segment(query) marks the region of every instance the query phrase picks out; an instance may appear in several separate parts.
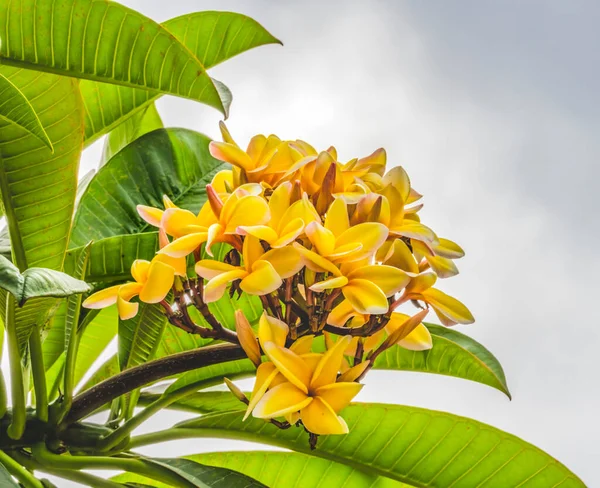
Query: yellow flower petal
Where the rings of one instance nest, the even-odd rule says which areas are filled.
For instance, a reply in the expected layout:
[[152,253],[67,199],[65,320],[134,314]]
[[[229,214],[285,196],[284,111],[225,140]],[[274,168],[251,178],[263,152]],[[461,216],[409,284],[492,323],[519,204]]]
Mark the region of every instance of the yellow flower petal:
[[411,334],[421,323],[429,312],[429,309],[424,309],[412,316],[413,317],[397,312],[392,313],[390,319],[386,325],[385,329],[388,334],[388,337],[385,342],[385,348],[390,347],[398,343]]
[[292,185],[290,182],[285,182],[276,188],[271,195],[269,201],[269,207],[271,215],[271,219],[270,224],[273,228],[277,228],[282,220],[282,218],[290,206],[290,200]]
[[214,243],[223,241],[224,228],[221,224],[216,223],[209,226],[206,236],[205,241],[206,242],[205,249],[206,253],[213,258],[213,254],[211,248]]
[[345,349],[347,348],[351,340],[350,336],[339,337],[334,346],[325,353],[318,364],[316,369],[313,374],[310,384],[311,391],[323,386],[335,382],[338,373],[342,364]]
[[433,243],[437,241],[437,237],[431,229],[421,223],[405,219],[401,225],[390,229],[390,234],[399,236],[408,237],[412,239],[420,240],[429,243]]
[[250,360],[258,367],[261,363],[261,355],[260,350],[256,336],[242,310],[235,310],[235,321],[236,331],[241,346]]
[[366,370],[367,370],[371,363],[370,361],[366,360],[353,367],[349,369],[338,377],[337,382],[353,382],[360,378]]
[[433,273],[426,272],[419,275],[411,279],[410,283],[406,287],[406,291],[410,293],[420,293],[430,288],[434,285],[437,280],[437,276]]
[[347,205],[345,201],[340,198],[336,198],[327,210],[325,221],[325,227],[332,232],[335,237],[338,237],[350,227]]
[[271,227],[263,225],[257,226],[240,226],[237,230],[240,235],[250,235],[267,242],[272,245],[275,241],[276,242],[279,236]]
[[432,342],[432,338],[430,333],[426,326],[420,323],[410,334],[403,339],[398,342],[398,345],[406,349],[416,351],[421,351],[431,349],[433,345]]
[[238,227],[243,226],[253,226],[266,224],[270,219],[270,211],[267,203],[262,197],[253,195],[248,195],[240,198],[236,203],[232,210],[229,218],[225,223],[225,233],[236,233]]
[[293,247],[300,252],[305,259],[306,266],[313,271],[318,272],[329,272],[335,276],[339,276],[341,275],[340,271],[335,264],[316,253],[307,249],[297,242],[293,242]]
[[109,287],[94,293],[84,300],[82,304],[83,308],[94,309],[99,309],[114,305],[117,301],[118,292],[122,285],[114,285],[116,286]]
[[267,342],[262,345],[263,349],[268,357],[276,366],[279,371],[293,384],[307,394],[310,381],[310,377],[311,373],[309,367],[303,359],[288,349],[278,346],[272,342]]
[[261,259],[270,263],[276,271],[279,276],[283,279],[293,276],[300,271],[304,265],[304,261],[299,251],[293,247],[288,246],[280,248],[273,249],[262,255]]
[[349,280],[360,279],[367,280],[373,283],[388,297],[392,296],[399,291],[405,288],[412,279],[402,270],[392,266],[382,265],[368,265],[352,271],[348,276]]
[[147,281],[145,283],[139,294],[140,300],[146,303],[158,303],[166,297],[173,285],[174,279],[174,269],[171,267],[159,261],[153,261],[149,268]]
[[243,264],[247,271],[251,271],[254,263],[259,260],[264,253],[264,250],[260,241],[257,237],[250,235],[245,238],[242,249],[242,254]]
[[319,388],[315,392],[316,396],[323,400],[337,413],[350,404],[352,400],[362,389],[363,385],[355,382],[338,382],[325,385]]
[[137,313],[139,309],[139,303],[132,303],[124,299],[120,296],[118,296],[117,301],[117,308],[120,320],[127,320],[133,318]]
[[278,385],[267,392],[261,399],[253,410],[253,416],[257,418],[261,418],[265,419],[283,416],[288,413],[296,412],[302,409],[311,403],[313,399],[297,388],[290,382]]
[[327,320],[328,324],[341,327],[345,325],[348,320],[359,313],[355,310],[350,301],[346,300],[342,300],[329,314]]
[[383,180],[383,185],[392,185],[399,193],[402,200],[403,204],[406,203],[410,193],[411,188],[410,185],[410,180],[405,170],[401,166],[397,166],[392,168],[384,175]]
[[270,362],[266,362],[259,365],[257,369],[256,377],[250,401],[243,420],[246,420],[256,405],[264,395],[269,387],[273,382],[273,381],[279,373],[274,364]]
[[140,259],[136,259],[132,264],[131,269],[131,273],[135,281],[139,283],[144,283],[147,281],[150,267],[151,264],[150,261]]
[[294,241],[303,232],[305,227],[304,222],[301,218],[295,218],[286,223],[281,230],[281,231],[277,240],[271,243],[271,246],[275,248],[282,247]]
[[207,233],[195,233],[180,237],[158,251],[159,254],[164,254],[175,258],[179,258],[187,256],[200,246],[203,243],[207,241]]
[[213,278],[222,274],[230,271],[239,270],[240,268],[229,264],[214,260],[209,260],[207,259],[198,261],[195,266],[195,270],[198,276],[209,280]]
[[212,156],[217,159],[231,164],[244,170],[253,170],[254,164],[250,156],[238,147],[232,144],[223,142],[212,141],[209,145],[209,151]]
[[443,279],[451,277],[456,275],[460,272],[454,262],[450,259],[438,256],[426,256],[426,259],[432,270],[436,273],[438,277]]
[[382,224],[373,222],[368,222],[353,226],[339,236],[336,240],[336,248],[351,243],[361,243],[363,248],[353,256],[353,260],[359,260],[374,255],[377,250],[386,240],[388,235],[388,228]]
[[231,170],[222,170],[215,174],[210,184],[218,193],[229,193],[233,186],[233,174]]
[[[383,262],[387,265],[396,267],[410,273],[419,274],[419,269],[415,258],[406,244],[400,239],[394,239],[393,243],[386,243],[387,247],[387,252],[383,255],[378,254],[377,259]],[[385,245],[379,250],[383,250],[386,246]]]
[[316,283],[309,287],[313,291],[318,292],[322,292],[329,289],[340,288],[344,286],[348,283],[348,279],[344,276],[341,276],[332,278]]
[[349,282],[350,283],[341,290],[345,297],[352,305],[357,312],[363,314],[382,314],[388,311],[389,307],[387,298],[380,288],[370,281],[362,279],[356,279]]
[[259,325],[258,334],[261,346],[264,348],[264,344],[268,342],[272,342],[281,347],[285,346],[286,341],[289,331],[288,325],[284,322],[263,312],[259,320]]
[[435,288],[431,288],[422,292],[421,294],[424,300],[431,305],[438,314],[441,314],[455,323],[462,324],[469,324],[474,322],[475,320],[473,316],[466,306],[456,299]]
[[141,205],[137,205],[136,209],[141,218],[149,224],[155,227],[160,227],[163,214],[164,211],[153,207]]
[[161,225],[169,235],[176,237],[184,235],[184,229],[189,226],[197,225],[201,224],[193,213],[187,210],[178,208],[170,208],[165,210],[162,217]]
[[438,244],[433,246],[436,255],[449,259],[457,259],[463,257],[465,254],[464,250],[456,243],[448,239],[443,238],[439,238]]
[[219,300],[223,295],[228,284],[233,281],[244,278],[248,273],[244,269],[236,268],[236,269],[223,273],[209,280],[204,287],[204,296],[203,298],[204,302],[209,303]]
[[318,222],[314,221],[307,225],[305,229],[305,233],[313,245],[319,255],[326,257],[333,253],[335,246],[335,237],[332,232],[324,227]]
[[310,353],[314,338],[314,335],[307,335],[298,339],[290,346],[290,350],[298,355],[302,355]]
[[348,427],[344,420],[336,414],[334,410],[324,401],[320,397],[315,397],[312,402],[301,410],[301,418],[304,425],[308,431],[318,435],[326,435],[345,434],[349,432]]
[[157,254],[154,259],[154,261],[161,262],[173,268],[176,275],[183,277],[187,275],[187,263],[185,257],[177,258],[172,257],[164,254]]
[[282,280],[275,269],[272,264],[267,261],[259,260],[252,265],[252,271],[240,281],[240,288],[245,292],[252,295],[265,295],[273,292],[279,288],[282,284]]

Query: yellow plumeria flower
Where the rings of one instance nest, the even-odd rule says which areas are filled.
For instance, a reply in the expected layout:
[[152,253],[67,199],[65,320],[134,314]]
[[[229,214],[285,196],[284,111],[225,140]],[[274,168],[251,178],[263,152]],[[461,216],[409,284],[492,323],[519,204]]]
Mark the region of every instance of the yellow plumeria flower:
[[434,271],[439,278],[446,278],[454,276],[460,273],[453,260],[463,257],[465,253],[461,247],[454,242],[444,238],[440,238],[438,242],[428,246],[418,241],[412,241],[413,250],[418,258],[425,259],[420,264],[420,270],[423,271],[429,267]]
[[268,419],[299,413],[299,417],[307,430],[315,434],[322,435],[343,434],[348,433],[348,426],[338,413],[349,404],[362,388],[361,384],[354,382],[336,382],[342,363],[344,352],[351,338],[345,337],[338,340],[335,345],[323,355],[316,355],[310,358],[303,358],[291,351],[272,342],[266,342],[263,347],[267,355],[286,381],[273,387],[261,397],[252,412],[254,417]]
[[339,313],[338,307],[348,308],[348,306],[360,314],[382,314],[387,312],[389,308],[388,298],[393,296],[402,289],[411,281],[411,277],[401,270],[392,266],[382,265],[357,265],[353,263],[349,263],[341,268],[339,276],[335,276],[310,286],[311,291],[320,292],[331,289],[340,288],[345,299],[331,312],[334,316]]
[[145,260],[137,260],[132,264],[131,273],[135,281],[110,287],[93,294],[84,301],[82,306],[91,309],[101,309],[117,303],[118,312],[121,319],[126,320],[134,317],[138,312],[139,304],[129,302],[134,296],[139,296],[140,301],[147,303],[158,303],[165,299],[173,285],[175,273],[175,269],[164,262],[164,256],[158,256],[150,262]]
[[197,216],[187,210],[177,209],[170,209],[164,212],[162,223],[167,233],[176,237],[172,243],[159,251],[160,253],[175,257],[187,256],[199,247],[202,243],[206,243],[206,252],[212,256],[211,247],[214,242],[227,242],[234,245],[238,244],[237,230],[239,226],[248,225],[248,226],[261,225],[269,221],[270,213],[268,205],[263,197],[251,193],[244,187],[237,188],[224,202],[211,185],[207,185],[207,192],[208,200],[203,206]]
[[320,221],[320,217],[314,207],[305,194],[301,199],[295,202],[291,202],[293,184],[286,182],[276,188],[269,198],[270,219],[266,225],[257,225],[253,226],[245,225],[239,226],[237,230],[242,235],[251,235],[265,241],[273,248],[283,247],[291,243],[303,233],[307,224],[314,221]]
[[219,160],[226,162],[235,167],[232,173],[232,182],[236,188],[241,181],[263,183],[274,188],[285,174],[290,174],[305,163],[301,154],[286,142],[274,135],[256,135],[250,141],[245,152],[241,149],[231,136],[224,123],[219,123],[224,142],[212,141],[209,145],[209,150],[212,156]]
[[[141,218],[151,225],[155,227],[160,227],[164,211],[160,209],[153,207],[142,205],[137,205],[136,209]],[[171,208],[178,208],[170,199],[167,195],[163,195],[163,203],[165,210]]]
[[217,300],[222,297],[228,284],[236,280],[240,280],[240,290],[252,295],[265,295],[273,292],[283,284],[282,280],[296,274],[304,265],[301,254],[292,247],[286,247],[275,249],[265,252],[258,238],[248,235],[243,242],[242,259],[242,266],[235,266],[215,260],[201,260],[196,263],[195,272],[203,278],[209,280],[204,287],[204,302],[209,303]]
[[429,272],[425,272],[411,279],[404,292],[406,298],[414,300],[420,300],[426,303],[432,307],[442,324],[448,326],[459,324],[468,324],[473,323],[475,319],[467,307],[458,300],[433,287],[438,277],[433,273]]
[[307,267],[317,272],[329,272],[335,275],[341,275],[334,264],[361,260],[372,257],[387,238],[388,230],[383,224],[371,222],[350,226],[346,201],[340,198],[336,198],[329,208],[323,225],[316,221],[307,225],[305,232],[312,245],[311,251],[296,243],[295,247],[307,258]]

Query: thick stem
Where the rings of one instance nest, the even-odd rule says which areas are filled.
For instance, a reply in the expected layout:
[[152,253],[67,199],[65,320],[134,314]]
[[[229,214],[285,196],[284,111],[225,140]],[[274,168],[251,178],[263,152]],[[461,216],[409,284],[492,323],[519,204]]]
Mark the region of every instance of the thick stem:
[[44,422],[48,422],[48,397],[45,372],[41,342],[39,331],[35,328],[32,332],[29,339],[31,367],[34,387],[36,407],[36,413],[39,419]]
[[140,459],[130,458],[109,457],[56,455],[46,449],[45,445],[39,444],[32,447],[32,453],[34,457],[42,466],[42,468],[77,470],[84,469],[98,469],[121,470],[138,474],[166,483],[170,486],[177,487],[187,488],[192,485],[187,482],[175,473],[165,468],[144,461]]
[[15,440],[20,439],[24,432],[26,420],[26,404],[24,380],[24,375],[21,361],[21,357],[15,321],[15,298],[8,292],[7,297],[5,326],[6,325],[7,342],[10,368],[11,380],[12,410],[13,414],[11,423],[8,428],[7,433],[10,438]]
[[166,377],[188,371],[215,364],[244,358],[246,355],[240,346],[225,344],[213,345],[164,357],[126,370],[104,381],[75,397],[70,411],[65,420],[66,425],[72,423],[87,416],[103,405],[124,394]]

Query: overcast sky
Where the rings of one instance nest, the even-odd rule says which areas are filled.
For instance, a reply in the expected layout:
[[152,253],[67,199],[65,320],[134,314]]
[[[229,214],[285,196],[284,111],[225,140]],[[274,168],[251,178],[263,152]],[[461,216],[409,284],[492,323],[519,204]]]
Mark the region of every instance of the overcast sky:
[[[591,486],[599,486],[600,431],[597,352],[600,344],[596,275],[600,272],[598,201],[599,120],[599,35],[600,3],[592,1],[418,1],[336,2],[186,1],[132,0],[122,2],[159,21],[190,12],[209,9],[238,11],[254,17],[286,44],[259,48],[212,70],[212,74],[232,88],[234,100],[228,125],[235,138],[244,144],[253,133],[276,133],[283,138],[303,138],[320,148],[336,145],[342,161],[385,146],[390,164],[405,166],[415,187],[426,196],[422,219],[441,235],[457,240],[467,251],[458,277],[443,282],[439,287],[466,302],[478,320],[473,326],[459,328],[488,347],[503,364],[514,399],[511,403],[499,392],[478,384],[435,375],[372,372],[359,400],[418,405],[472,417],[521,436],[557,457]],[[192,102],[165,97],[157,105],[167,126],[186,126],[218,138],[218,112]],[[170,454],[202,452],[204,441],[169,443]],[[92,167],[100,154],[101,143],[84,153],[83,170]],[[152,420],[152,429],[168,427],[174,416]],[[222,440],[210,448],[239,449],[244,445]],[[145,452],[165,455],[164,448],[150,448]]]

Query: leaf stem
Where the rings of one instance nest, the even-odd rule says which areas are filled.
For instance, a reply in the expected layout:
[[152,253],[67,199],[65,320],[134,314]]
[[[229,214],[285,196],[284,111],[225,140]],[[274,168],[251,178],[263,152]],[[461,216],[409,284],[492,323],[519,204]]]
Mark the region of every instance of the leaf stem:
[[44,488],[42,482],[35,478],[33,474],[26,469],[22,464],[18,462],[3,451],[0,451],[0,462],[9,472],[12,475],[26,488]]
[[30,336],[29,341],[31,364],[31,368],[34,386],[36,406],[36,413],[38,418],[44,422],[48,422],[48,397],[41,341],[39,332],[36,327],[32,332]]
[[21,357],[15,319],[15,298],[8,292],[6,307],[6,319],[5,321],[11,380],[12,412],[12,420],[7,430],[7,434],[11,439],[16,440],[21,438],[25,429],[26,417],[26,401],[23,370],[21,362]]

